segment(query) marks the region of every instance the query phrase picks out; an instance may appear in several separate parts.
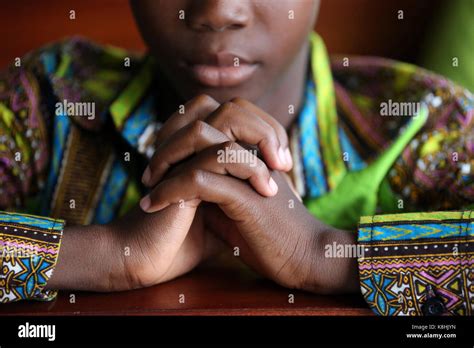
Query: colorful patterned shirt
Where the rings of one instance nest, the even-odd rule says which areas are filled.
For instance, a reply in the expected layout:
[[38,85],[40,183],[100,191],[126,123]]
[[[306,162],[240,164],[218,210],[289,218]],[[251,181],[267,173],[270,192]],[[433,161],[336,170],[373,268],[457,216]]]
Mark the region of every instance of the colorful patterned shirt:
[[[473,95],[443,78],[411,65],[378,58],[336,57],[330,62],[320,38],[314,34],[311,38],[311,75],[308,79],[304,105],[290,130],[290,142],[295,165],[290,177],[308,209],[315,217],[332,226],[358,231],[358,240],[365,254],[358,259],[362,294],[371,308],[380,315],[472,314],[474,305],[473,234],[470,205],[474,203],[473,171],[474,161],[474,100]],[[24,57],[20,66],[13,66],[0,74],[0,194],[0,222],[0,303],[27,299],[53,299],[56,292],[43,290],[54,269],[65,224],[104,224],[121,215],[138,202],[141,193],[140,174],[129,161],[137,160],[137,167],[153,153],[154,133],[164,119],[156,99],[156,67],[151,57],[142,57],[116,48],[99,46],[78,37],[43,48]],[[394,115],[393,106],[412,102],[416,112],[406,117]],[[94,108],[88,117],[74,116],[78,105],[84,113],[92,104]],[[382,104],[391,115],[381,117]]]

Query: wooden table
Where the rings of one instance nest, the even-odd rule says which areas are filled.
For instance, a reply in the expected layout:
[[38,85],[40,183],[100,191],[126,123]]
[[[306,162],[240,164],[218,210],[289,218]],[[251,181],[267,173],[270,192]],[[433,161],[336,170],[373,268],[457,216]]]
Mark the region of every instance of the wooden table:
[[[112,293],[61,292],[55,302],[22,302],[0,305],[0,315],[352,315],[373,315],[360,295],[322,296],[284,288],[260,277],[233,257],[220,258],[200,266],[190,273],[172,281],[149,288],[131,291]],[[294,294],[294,303],[289,303],[289,294]],[[70,303],[71,294],[75,295],[75,303]],[[180,302],[180,294],[184,295],[184,303]]]

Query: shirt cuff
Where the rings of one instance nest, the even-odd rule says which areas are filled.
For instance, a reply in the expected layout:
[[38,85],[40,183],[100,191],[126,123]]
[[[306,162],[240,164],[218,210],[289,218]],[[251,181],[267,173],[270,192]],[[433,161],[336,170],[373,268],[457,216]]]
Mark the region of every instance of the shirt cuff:
[[48,301],[56,298],[57,292],[52,290],[45,290],[44,288],[51,276],[56,264],[62,238],[65,222],[62,220],[23,214],[0,212],[0,303],[12,302],[26,299]]
[[474,252],[474,235],[472,221],[474,217],[474,211],[411,213],[368,216],[361,217],[358,229],[358,239],[363,253],[359,259],[359,270],[361,290],[366,302],[377,315],[472,315],[474,311]]

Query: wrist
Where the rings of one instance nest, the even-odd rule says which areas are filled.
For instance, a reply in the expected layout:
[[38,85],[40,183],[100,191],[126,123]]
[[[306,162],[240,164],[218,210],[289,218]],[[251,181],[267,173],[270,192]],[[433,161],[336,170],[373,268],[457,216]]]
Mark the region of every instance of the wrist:
[[101,283],[105,285],[108,291],[118,291],[129,290],[137,288],[136,280],[133,275],[137,272],[136,264],[131,261],[131,251],[132,247],[130,239],[125,238],[130,235],[127,232],[127,224],[121,219],[112,222],[104,226],[102,244],[106,251],[104,264],[100,269],[100,273]]
[[318,226],[318,231],[314,233],[310,245],[310,249],[309,271],[305,279],[303,290],[321,294],[348,293],[357,292],[359,288],[359,284],[357,254],[350,253],[346,255],[346,251],[358,250],[356,240],[356,236],[353,232],[341,230],[326,226],[322,228],[322,224]]
[[64,289],[74,290],[105,291],[111,291],[119,287],[120,272],[120,262],[117,261],[120,255],[118,251],[111,226],[107,225],[89,225],[87,226],[69,226],[65,228],[58,257],[54,271],[46,286],[47,289],[53,289],[57,290]]
[[127,280],[125,262],[125,252],[126,252],[122,238],[123,234],[120,227],[115,222],[100,226],[100,234],[96,248],[102,250],[97,253],[103,257],[99,262],[103,263],[97,269],[98,271],[95,275],[95,280],[96,284],[100,284],[100,291],[105,291],[109,292],[114,291],[128,290],[129,286]]

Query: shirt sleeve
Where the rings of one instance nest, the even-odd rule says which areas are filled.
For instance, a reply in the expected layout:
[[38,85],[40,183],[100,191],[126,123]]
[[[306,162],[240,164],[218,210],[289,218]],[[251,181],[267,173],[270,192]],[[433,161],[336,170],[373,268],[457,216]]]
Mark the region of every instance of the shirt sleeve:
[[474,210],[461,211],[393,214],[368,216],[361,217],[358,231],[358,239],[362,252],[359,259],[359,270],[361,290],[366,301],[375,313],[381,315],[472,315],[474,311],[474,271],[473,267],[474,235],[472,221],[474,217]]
[[436,211],[459,210],[474,205],[474,95],[468,91],[438,76],[425,73],[419,75],[420,80],[431,78],[436,81],[429,94],[424,99],[429,111],[428,119],[425,125],[410,142],[399,156],[386,177],[395,196],[396,210],[402,207],[404,211]]
[[65,221],[42,217],[27,214],[36,213],[35,204],[48,176],[48,171],[51,131],[51,116],[48,112],[44,95],[40,92],[47,79],[40,60],[52,52],[43,51],[26,56],[4,71],[0,72],[0,303],[4,303],[27,299],[49,300],[55,298],[55,292],[43,290],[56,264]]
[[386,178],[387,184],[379,190],[381,208],[377,215],[361,217],[358,229],[358,240],[364,253],[359,260],[359,271],[361,288],[364,298],[376,314],[384,315],[474,315],[473,229],[472,225],[474,200],[474,96],[468,91],[440,77],[425,72],[417,76],[417,80],[429,91],[425,100],[429,110],[428,120],[424,127],[409,143],[390,170]]
[[56,291],[43,289],[51,275],[56,264],[65,221],[23,214],[0,212],[0,248],[1,252],[0,259],[1,272],[0,277],[0,303],[5,303],[27,299],[46,300],[55,299]]

